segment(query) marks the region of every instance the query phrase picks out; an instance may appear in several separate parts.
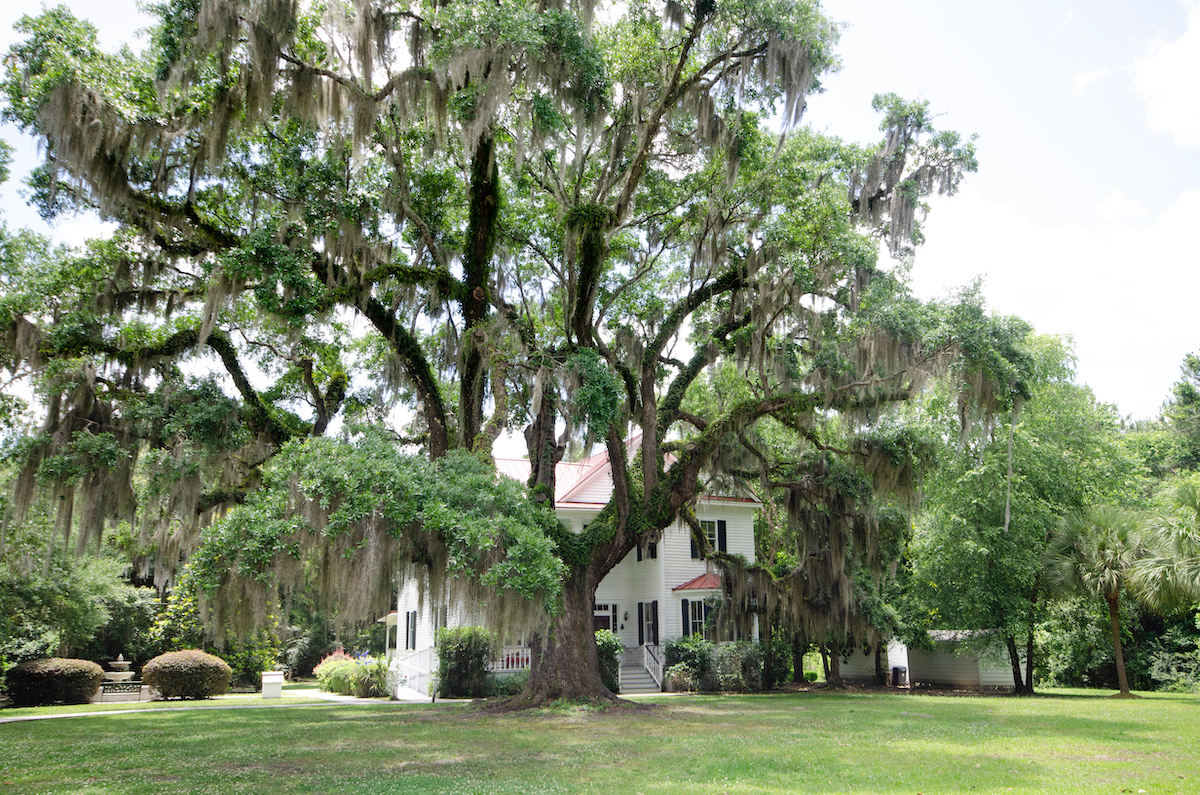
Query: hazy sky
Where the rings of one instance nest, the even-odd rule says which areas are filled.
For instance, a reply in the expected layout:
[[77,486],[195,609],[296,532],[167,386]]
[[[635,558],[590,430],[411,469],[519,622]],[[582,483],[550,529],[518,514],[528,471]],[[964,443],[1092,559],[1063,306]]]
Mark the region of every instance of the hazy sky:
[[[912,273],[913,288],[923,297],[936,298],[979,277],[992,310],[1021,316],[1041,331],[1074,337],[1080,380],[1092,386],[1098,397],[1135,418],[1154,417],[1176,379],[1184,353],[1200,350],[1200,323],[1193,308],[1200,293],[1200,264],[1194,231],[1200,224],[1200,0],[1051,0],[997,3],[956,0],[827,0],[826,14],[844,25],[839,51],[844,68],[824,80],[825,92],[810,99],[806,122],[848,140],[873,141],[879,132],[869,101],[876,92],[929,100],[942,128],[978,134],[980,172],[969,176],[959,196],[934,202]],[[131,1],[66,3],[98,26],[104,47],[115,48],[148,23]],[[15,179],[0,189],[0,209],[8,226],[41,225],[20,199]],[[100,230],[94,220],[76,218],[59,221],[53,233],[72,244]],[[13,42],[12,24],[20,13],[38,8],[9,2],[0,7],[0,50]],[[3,137],[19,146],[18,172],[36,160],[36,146],[5,127]]]

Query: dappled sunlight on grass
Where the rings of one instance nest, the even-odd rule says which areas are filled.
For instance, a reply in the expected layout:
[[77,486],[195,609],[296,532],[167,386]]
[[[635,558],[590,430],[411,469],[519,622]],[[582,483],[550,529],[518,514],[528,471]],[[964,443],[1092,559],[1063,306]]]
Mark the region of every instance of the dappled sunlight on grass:
[[[358,792],[717,793],[864,792],[1087,792],[1099,790],[1195,791],[1200,785],[1200,699],[1192,695],[1119,702],[1072,693],[1068,698],[975,698],[866,693],[798,693],[773,695],[665,697],[655,709],[598,711],[561,706],[533,713],[494,714],[468,704],[387,706],[333,705],[284,710],[240,710],[112,715],[0,726],[0,741],[11,753],[0,764],[0,783],[11,793],[90,791],[132,793],[203,791],[242,793]],[[119,753],[121,771],[106,764]]]

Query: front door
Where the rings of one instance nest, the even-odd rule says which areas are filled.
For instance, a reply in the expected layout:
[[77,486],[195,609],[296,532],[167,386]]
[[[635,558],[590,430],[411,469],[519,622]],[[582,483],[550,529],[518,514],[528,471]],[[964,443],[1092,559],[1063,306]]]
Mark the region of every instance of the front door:
[[598,631],[603,629],[613,631],[615,626],[614,620],[617,607],[616,605],[602,604],[595,604],[593,612],[593,630]]

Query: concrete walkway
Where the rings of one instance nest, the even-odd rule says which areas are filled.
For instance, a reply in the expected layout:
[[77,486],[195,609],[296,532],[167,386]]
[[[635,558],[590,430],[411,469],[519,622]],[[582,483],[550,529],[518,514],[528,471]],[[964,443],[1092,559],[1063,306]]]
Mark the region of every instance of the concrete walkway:
[[[308,703],[289,703],[264,698],[260,704],[221,704],[222,700],[252,698],[254,694],[229,694],[202,702],[192,702],[187,706],[129,709],[98,710],[94,711],[6,717],[0,709],[0,724],[53,719],[159,712],[230,709],[296,708],[322,706],[332,703],[342,704],[383,706],[431,702],[430,697],[410,688],[401,687],[395,699],[379,698],[360,698],[335,694],[312,688],[284,690],[283,695],[289,698],[307,699]],[[470,700],[458,699],[438,699],[447,703],[463,703]]]

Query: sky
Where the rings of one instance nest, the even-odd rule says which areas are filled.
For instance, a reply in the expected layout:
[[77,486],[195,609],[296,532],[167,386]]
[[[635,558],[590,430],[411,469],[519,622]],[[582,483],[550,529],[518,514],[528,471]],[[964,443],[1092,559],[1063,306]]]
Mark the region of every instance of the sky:
[[[875,93],[929,101],[939,128],[978,135],[979,172],[968,176],[957,196],[935,199],[923,227],[927,241],[917,252],[911,271],[912,290],[925,299],[941,298],[979,279],[990,310],[1023,318],[1039,332],[1071,336],[1075,345],[1078,379],[1132,420],[1154,418],[1178,377],[1184,354],[1200,350],[1200,320],[1194,310],[1200,295],[1200,263],[1195,232],[1200,220],[1200,0],[1010,0],[1004,3],[951,0],[825,0],[824,12],[841,25],[841,70],[822,79],[824,91],[810,98],[804,121],[816,129],[849,141],[870,142],[878,139],[878,118],[869,106]],[[131,0],[70,0],[74,12],[98,25],[102,47],[141,46],[134,32],[148,24]],[[9,227],[47,228],[20,197],[20,173],[38,162],[37,144],[7,126],[0,133],[18,148],[14,179],[0,188],[0,214]],[[49,232],[65,243],[76,244],[105,230],[94,217],[60,219]],[[3,3],[0,9],[0,52],[17,39],[11,27],[21,13],[38,11],[34,4]]]

